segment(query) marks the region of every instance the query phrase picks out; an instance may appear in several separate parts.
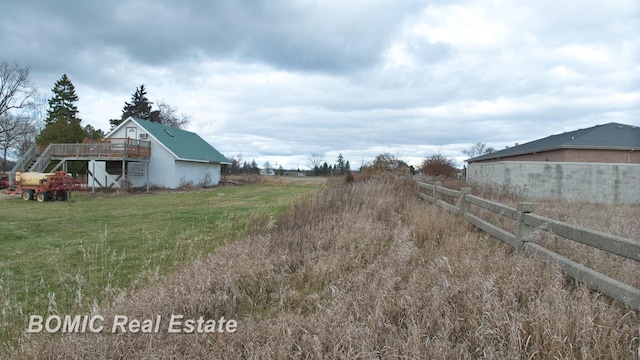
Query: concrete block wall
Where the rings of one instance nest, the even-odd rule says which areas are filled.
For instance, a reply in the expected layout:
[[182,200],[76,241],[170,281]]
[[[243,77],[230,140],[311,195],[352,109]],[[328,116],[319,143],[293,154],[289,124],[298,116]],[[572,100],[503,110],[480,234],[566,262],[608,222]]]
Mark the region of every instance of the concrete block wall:
[[627,163],[640,164],[640,151],[634,150],[581,149],[567,149],[563,148],[547,151],[543,151],[539,152],[508,156],[507,158],[490,159],[482,162],[519,161],[562,162],[579,162],[608,163]]
[[640,164],[581,163],[573,162],[549,162],[506,161],[500,162],[468,164],[467,181],[484,184],[492,184],[500,186],[511,186],[525,191],[528,196],[540,198],[549,198],[606,203],[631,204],[640,204]]

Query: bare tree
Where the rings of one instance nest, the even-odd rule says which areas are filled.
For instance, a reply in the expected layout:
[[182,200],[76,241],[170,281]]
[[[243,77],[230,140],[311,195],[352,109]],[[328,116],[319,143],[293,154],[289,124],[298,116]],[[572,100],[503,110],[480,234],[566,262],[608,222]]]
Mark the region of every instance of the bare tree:
[[322,154],[316,153],[312,153],[309,159],[309,165],[312,170],[316,170],[320,168],[321,167],[324,160],[324,155]]
[[234,174],[240,174],[242,173],[242,169],[241,165],[243,157],[244,156],[240,153],[236,155],[227,159],[231,159],[231,163],[228,167],[229,173]]
[[176,108],[168,104],[162,100],[157,100],[156,103],[159,109],[153,112],[152,117],[157,117],[157,122],[169,126],[176,128],[183,129],[189,124],[190,120],[190,116],[184,114],[178,115],[176,114],[177,110]]
[[266,161],[263,165],[264,169],[264,174],[267,175],[271,175],[271,166],[270,162]]
[[9,64],[3,61],[0,65],[0,116],[3,116],[9,112],[15,110],[23,110],[33,106],[33,101],[37,95],[37,91],[30,78],[30,71],[29,67],[21,68],[17,63]]
[[462,150],[462,153],[472,158],[486,154],[492,153],[496,151],[493,147],[487,147],[484,143],[478,142],[470,147],[469,149]]
[[34,115],[37,110],[38,93],[31,80],[30,75],[30,69],[27,67],[20,67],[17,63],[9,64],[3,61],[0,65],[0,151],[2,151],[2,166],[6,169],[8,154],[14,150],[19,156],[23,147],[32,144],[37,134],[37,128],[34,123]]
[[38,129],[30,118],[22,118],[12,114],[6,113],[0,117],[0,151],[2,151],[2,168],[6,171],[8,154],[13,151],[19,156],[24,152],[33,144],[38,131]]
[[408,165],[403,161],[396,156],[390,153],[384,153],[377,155],[371,166],[374,172],[384,172],[400,170],[403,171],[408,169]]

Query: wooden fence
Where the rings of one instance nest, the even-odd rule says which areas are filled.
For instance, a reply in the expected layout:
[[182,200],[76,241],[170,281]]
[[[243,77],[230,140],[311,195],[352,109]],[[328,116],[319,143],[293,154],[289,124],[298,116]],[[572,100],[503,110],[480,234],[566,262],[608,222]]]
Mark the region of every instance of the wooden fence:
[[[471,194],[471,188],[463,188],[459,191],[453,190],[443,187],[441,183],[430,184],[422,182],[418,182],[420,197],[452,213],[462,216],[470,223],[491,235],[514,247],[518,253],[538,256],[547,262],[560,264],[566,274],[575,279],[584,283],[592,289],[605,294],[635,309],[640,311],[640,290],[596,271],[547,249],[532,241],[534,231],[538,229],[605,251],[640,262],[640,243],[632,240],[551,219],[534,214],[535,205],[531,203],[518,203],[517,208],[510,207],[475,196]],[[515,234],[505,230],[486,221],[470,212],[471,206],[476,206],[516,221]],[[455,206],[444,200],[444,195],[454,199]]]

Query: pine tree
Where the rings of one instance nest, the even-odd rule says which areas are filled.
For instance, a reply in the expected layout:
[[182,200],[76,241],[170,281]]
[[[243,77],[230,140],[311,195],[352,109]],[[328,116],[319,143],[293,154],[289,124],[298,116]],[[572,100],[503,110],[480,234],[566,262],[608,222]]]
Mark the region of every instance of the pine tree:
[[84,126],[84,130],[86,135],[85,136],[90,139],[98,139],[103,138],[106,134],[100,129],[95,129],[91,124]]
[[115,128],[125,120],[130,117],[135,117],[140,119],[154,121],[158,122],[157,118],[157,114],[154,113],[152,117],[152,108],[151,103],[146,96],[147,92],[143,83],[141,86],[137,88],[131,99],[131,103],[125,101],[125,105],[122,111],[121,119],[114,119],[110,120],[111,127]]
[[65,73],[62,78],[55,83],[52,91],[55,95],[50,99],[48,100],[49,108],[47,111],[47,115],[46,124],[50,124],[60,118],[67,119],[67,123],[70,123],[72,119],[76,118],[78,112],[77,107],[75,104],[79,99],[75,92],[75,88]]
[[254,158],[254,161],[253,159],[250,166],[251,166],[250,170],[252,174],[258,174],[260,169],[258,167],[257,163]]
[[76,104],[78,100],[74,87],[65,73],[61,79],[56,82],[52,90],[54,96],[48,100],[49,108],[47,111],[47,117],[45,121],[45,127],[38,136],[36,140],[37,144],[64,143],[80,143],[84,138],[86,133],[80,124],[82,120],[77,117],[78,111]]
[[340,153],[337,159],[337,162],[335,166],[337,171],[339,171],[339,175],[343,175],[345,171],[345,163],[344,158],[341,153]]

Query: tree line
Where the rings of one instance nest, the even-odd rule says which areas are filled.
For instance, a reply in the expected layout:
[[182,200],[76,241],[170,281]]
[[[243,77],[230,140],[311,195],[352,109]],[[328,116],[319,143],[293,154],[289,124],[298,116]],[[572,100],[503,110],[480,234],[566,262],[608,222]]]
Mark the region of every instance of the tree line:
[[[446,178],[455,178],[463,176],[464,169],[459,169],[453,160],[447,158],[439,153],[425,157],[417,169],[391,153],[381,153],[373,161],[360,167],[359,173],[404,173],[414,175],[418,173],[433,177]],[[331,176],[352,175],[350,163],[340,153],[334,164],[330,165],[324,160],[324,154],[314,153],[309,156],[308,164],[311,175],[322,176]],[[243,155],[239,154],[230,158],[231,163],[227,168],[227,173],[235,175],[248,174],[258,174],[263,173],[277,175],[283,175],[284,171],[281,166],[275,169],[267,161],[261,169],[255,160],[243,162]],[[494,152],[496,150],[481,143],[476,143],[469,148],[461,151],[470,158]]]
[[[105,136],[105,132],[90,125],[83,126],[82,121],[78,116],[79,111],[76,105],[79,99],[72,82],[66,74],[54,83],[52,90],[53,96],[47,100],[48,108],[44,117],[43,107],[44,101],[35,87],[30,77],[30,68],[4,62],[0,62],[0,149],[2,153],[2,168],[6,170],[8,155],[13,155],[19,157],[35,143],[39,145],[47,145],[53,143],[79,143],[86,139],[97,139]],[[129,117],[134,117],[178,128],[186,128],[191,118],[184,114],[178,115],[176,108],[167,104],[163,101],[158,101],[155,110],[147,97],[147,90],[143,83],[133,93],[129,102],[125,102],[120,119],[109,119],[111,131]],[[351,174],[351,163],[340,154],[333,165],[326,162],[323,155],[315,153],[309,159],[309,167],[314,175],[324,176]],[[419,169],[422,173],[434,176],[455,177],[458,171],[453,161],[437,153],[424,159]],[[385,153],[377,156],[372,163],[362,166],[360,170],[370,172],[407,171],[413,174],[417,170],[395,156]],[[261,170],[255,160],[242,162],[242,155],[237,155],[228,167],[228,172],[232,174],[259,174]],[[479,142],[462,152],[470,157],[474,157],[495,151],[495,149]],[[273,168],[267,161],[262,170],[269,174],[273,173],[277,175],[285,173],[282,167]],[[82,173],[80,166],[75,172]]]
[[324,155],[313,153],[309,159],[309,165],[314,175],[322,176],[335,175],[344,175],[350,173],[351,169],[350,161],[344,159],[343,155],[340,153],[337,158],[334,164],[331,165],[324,161]]
[[[0,62],[0,149],[2,153],[2,168],[6,170],[9,155],[20,157],[34,144],[43,145],[54,143],[79,143],[87,139],[97,139],[106,136],[105,132],[90,125],[83,126],[82,119],[78,117],[77,103],[79,98],[72,83],[66,73],[54,83],[52,90],[53,96],[46,100],[48,107],[45,115],[43,109],[45,100],[39,93],[31,79],[29,67],[22,67],[16,63]],[[120,119],[110,119],[111,131],[130,116],[178,128],[186,128],[191,118],[186,114],[177,115],[177,109],[161,100],[157,102],[155,110],[151,105],[155,104],[147,99],[147,91],[143,83],[134,91],[130,102],[125,102]],[[76,172],[82,172],[79,167]]]

